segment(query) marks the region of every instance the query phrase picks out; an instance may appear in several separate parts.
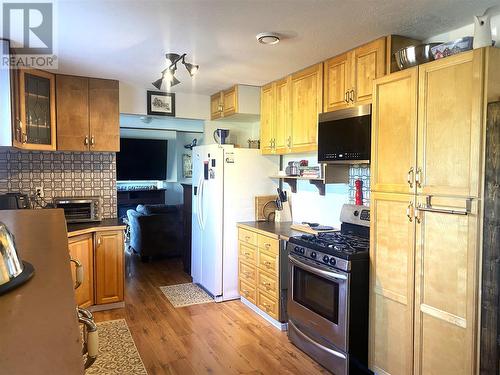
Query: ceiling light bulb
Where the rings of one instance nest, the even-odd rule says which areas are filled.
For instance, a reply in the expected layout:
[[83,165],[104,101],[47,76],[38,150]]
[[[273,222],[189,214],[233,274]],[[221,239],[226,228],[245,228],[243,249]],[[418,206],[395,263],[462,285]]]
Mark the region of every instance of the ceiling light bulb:
[[280,37],[277,33],[269,32],[264,32],[257,35],[256,38],[261,44],[272,45],[279,43],[280,39]]
[[199,69],[199,65],[195,65],[190,63],[185,63],[186,68],[191,77],[195,76],[197,73]]
[[161,87],[163,82],[163,78],[161,78],[157,80],[152,83],[153,86],[155,87],[159,90],[161,90]]
[[168,53],[165,55],[166,59],[170,61],[170,64],[172,64],[179,59],[180,55],[178,54],[172,53]]

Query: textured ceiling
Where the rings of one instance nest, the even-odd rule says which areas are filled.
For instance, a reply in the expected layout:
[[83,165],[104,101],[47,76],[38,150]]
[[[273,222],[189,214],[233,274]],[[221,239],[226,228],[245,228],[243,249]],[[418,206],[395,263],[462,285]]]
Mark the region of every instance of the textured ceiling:
[[[188,60],[201,65],[200,73],[193,81],[181,66],[176,75],[182,82],[173,91],[209,94],[237,83],[260,85],[383,35],[396,34],[419,38],[426,38],[473,22],[472,16],[483,12],[486,7],[499,2],[494,0],[312,0],[262,0],[132,1],[63,0],[58,2],[56,16],[58,53],[60,70],[67,73],[114,78],[130,84],[153,88],[149,83],[159,78],[159,72],[166,67],[164,52],[188,53]],[[254,36],[261,31],[275,31],[287,36],[277,46],[266,46],[258,44]]]

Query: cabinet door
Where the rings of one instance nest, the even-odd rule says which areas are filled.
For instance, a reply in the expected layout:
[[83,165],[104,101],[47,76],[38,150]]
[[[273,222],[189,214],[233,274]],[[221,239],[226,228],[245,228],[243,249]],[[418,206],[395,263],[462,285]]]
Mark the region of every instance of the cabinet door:
[[352,89],[351,71],[352,69],[352,60],[350,57],[350,53],[345,53],[341,55],[325,61],[324,66],[324,112],[327,112],[348,107],[350,105],[348,97],[348,91]]
[[370,312],[369,349],[369,368],[376,373],[397,375],[412,374],[413,364],[413,310],[414,288],[414,262],[415,228],[413,217],[414,195],[376,193],[372,194],[371,212],[370,257]]
[[[68,238],[70,258],[80,261],[83,266],[84,276],[82,284],[75,291],[75,296],[77,305],[84,308],[94,304],[94,289],[93,274],[94,270],[93,257],[93,238],[92,234],[88,234],[79,236]],[[75,275],[73,269],[73,279],[75,282]]]
[[274,153],[274,147],[273,139],[274,141],[275,107],[275,88],[274,84],[269,84],[262,87],[261,92],[261,110],[260,133],[260,147],[262,154],[270,154]]
[[358,48],[354,49],[354,64],[355,68],[353,72],[354,80],[354,100],[357,105],[371,103],[373,87],[373,81],[385,75],[385,59],[386,45],[385,38],[381,38]]
[[374,94],[372,110],[372,145],[371,168],[371,185],[373,191],[401,193],[415,193],[415,187],[416,144],[417,122],[417,94],[418,68],[411,68],[376,80],[374,84]]
[[90,151],[119,151],[120,143],[119,114],[119,82],[114,80],[89,78],[89,113],[90,135]]
[[57,75],[56,80],[56,94],[57,100],[56,104],[57,110],[57,150],[80,151],[84,151],[89,150],[90,140],[89,117],[89,79],[85,77],[81,77],[64,75]]
[[95,260],[96,304],[103,304],[123,301],[124,293],[124,256],[123,231],[104,231],[95,233]]
[[224,91],[222,96],[223,100],[222,99],[223,105],[223,117],[226,117],[234,114],[237,113],[238,109],[238,89],[237,85],[236,85],[231,88],[227,90]]
[[210,117],[212,121],[218,119],[222,117],[222,94],[223,93],[219,92],[211,96],[210,101],[210,107],[211,113]]
[[274,137],[275,141],[275,152],[279,154],[283,154],[291,150],[290,109],[290,77],[275,82],[275,127]]
[[23,69],[19,71],[19,97],[22,140],[19,146],[22,148],[32,150],[56,150],[56,119],[55,96],[55,78],[54,74],[42,71],[29,69]]
[[292,75],[291,80],[291,140],[292,152],[304,152],[317,150],[317,132],[318,114],[321,110],[322,106],[322,62]]
[[417,191],[422,194],[431,195],[478,196],[479,188],[481,137],[482,88],[481,63],[481,49],[453,56],[419,66],[419,102],[418,125],[418,177],[421,183]]
[[[421,219],[417,223],[415,289],[415,374],[436,375],[440,374],[469,375],[475,374],[477,310],[478,294],[478,266],[479,250],[477,204],[477,200],[472,202],[471,215],[461,215],[446,213],[418,211],[417,216]],[[442,198],[432,197],[432,208],[464,210],[466,200],[458,198]],[[419,204],[425,205],[424,197],[419,197]]]

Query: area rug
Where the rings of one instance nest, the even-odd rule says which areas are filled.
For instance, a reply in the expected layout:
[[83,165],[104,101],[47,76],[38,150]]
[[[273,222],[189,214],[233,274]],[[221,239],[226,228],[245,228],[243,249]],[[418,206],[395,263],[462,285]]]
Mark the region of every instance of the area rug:
[[160,288],[163,293],[173,306],[177,308],[187,306],[207,303],[214,302],[213,298],[208,295],[202,288],[193,283],[185,283],[183,284],[179,284],[167,286],[161,286]]
[[93,365],[86,370],[86,375],[147,375],[147,372],[142,361],[125,320],[125,319],[114,320],[96,323],[98,327],[99,347],[99,354]]

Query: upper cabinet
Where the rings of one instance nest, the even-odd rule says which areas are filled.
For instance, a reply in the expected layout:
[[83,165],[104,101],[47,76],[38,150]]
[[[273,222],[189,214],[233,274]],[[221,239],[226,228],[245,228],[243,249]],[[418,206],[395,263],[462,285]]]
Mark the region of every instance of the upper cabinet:
[[255,86],[241,85],[234,85],[234,86],[226,90],[211,95],[210,104],[210,119],[213,120],[226,119],[234,121],[258,121],[260,116],[260,88]]
[[270,84],[263,86],[261,90],[261,106],[260,147],[263,154],[274,154],[275,125],[275,84],[270,82]]
[[321,63],[293,74],[292,73],[290,87],[290,101],[291,131],[289,143],[290,152],[303,152],[312,151],[317,149],[317,133],[318,115],[321,111],[322,105],[322,70],[323,64]]
[[119,151],[119,136],[118,81],[63,75],[57,75],[56,81],[57,107],[57,149],[68,151]]
[[383,76],[386,70],[386,38],[384,37],[364,45],[353,50],[327,60],[324,64],[324,112],[345,108],[350,106],[371,103],[372,89],[373,80]]
[[33,150],[56,150],[56,121],[55,98],[55,75],[47,72],[36,70],[26,69],[22,69],[14,79],[14,94],[13,98],[14,104],[13,133],[13,146],[24,149]]

